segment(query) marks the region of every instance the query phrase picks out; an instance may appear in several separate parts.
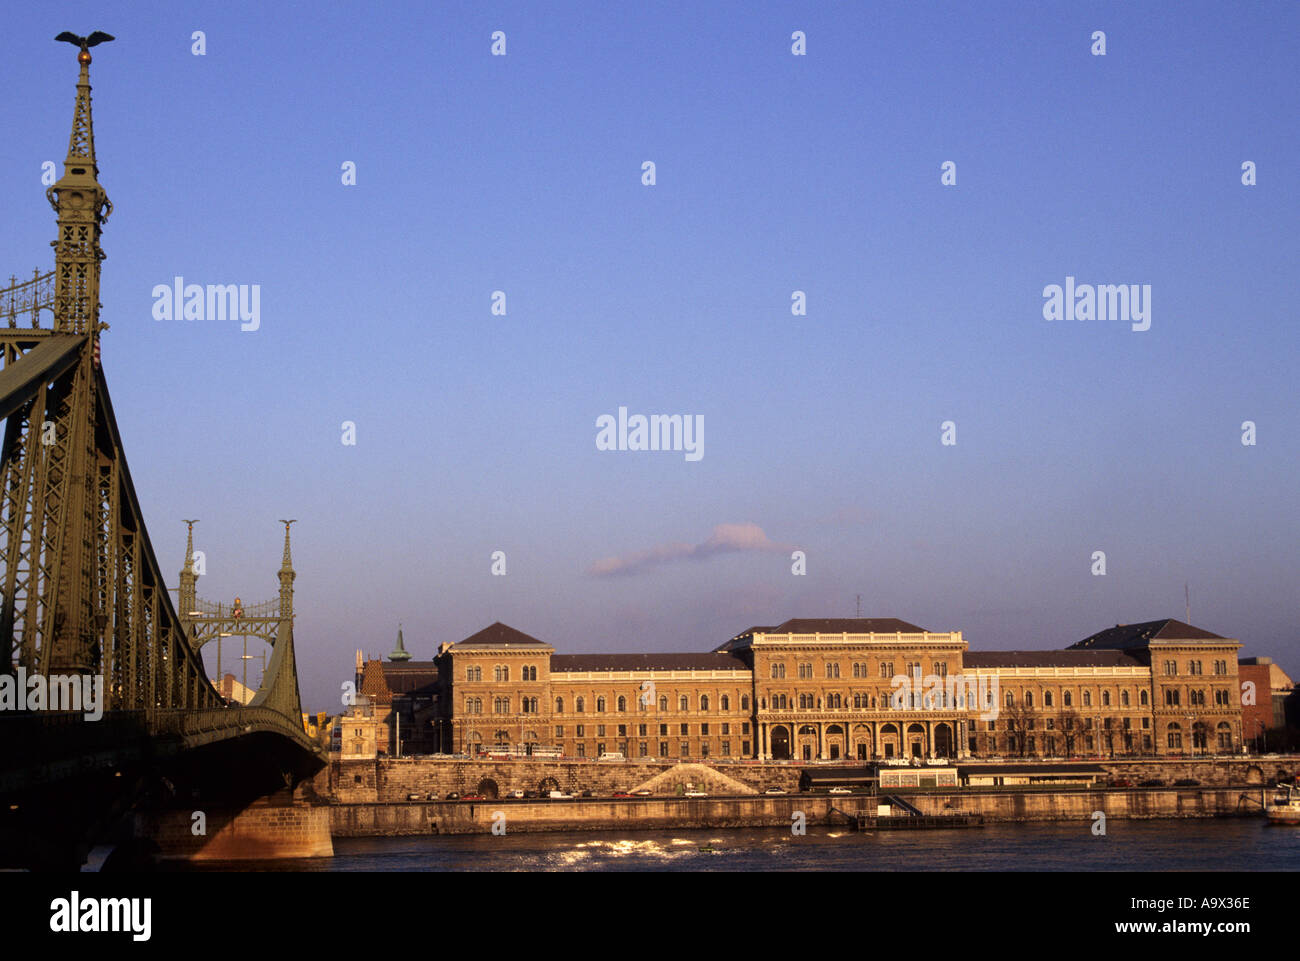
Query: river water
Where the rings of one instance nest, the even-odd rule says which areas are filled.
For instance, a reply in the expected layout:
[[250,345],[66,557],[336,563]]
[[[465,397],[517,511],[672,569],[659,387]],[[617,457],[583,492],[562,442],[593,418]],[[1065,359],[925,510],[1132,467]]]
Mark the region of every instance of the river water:
[[803,837],[778,828],[722,830],[618,831],[335,839],[335,857],[322,859],[183,865],[176,870],[236,869],[241,870],[432,872],[481,871],[1100,871],[1292,871],[1300,869],[1300,827],[1271,826],[1261,818],[1175,820],[1108,820],[1104,837],[1093,834],[1092,821],[985,825],[978,829],[862,832],[810,825]]

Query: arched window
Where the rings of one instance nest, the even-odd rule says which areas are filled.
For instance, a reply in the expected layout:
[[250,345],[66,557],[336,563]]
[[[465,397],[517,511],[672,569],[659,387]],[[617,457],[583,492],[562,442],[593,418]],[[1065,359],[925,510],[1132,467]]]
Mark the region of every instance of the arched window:
[[1033,692],[1026,692],[1024,696],[1025,700],[1025,705],[1028,709],[1033,707]]
[[709,710],[709,699],[708,695],[700,695],[700,712],[706,712]]
[[748,711],[750,706],[749,697],[748,695],[741,695],[741,711]]
[[607,708],[605,696],[598,696],[596,704],[596,713],[605,713]]
[[1006,693],[1005,702],[1007,707],[1014,707],[1014,696],[1013,692],[1009,691]]
[[1141,690],[1139,696],[1139,702],[1141,706],[1148,706],[1148,692],[1145,690]]
[[562,697],[557,697],[555,703],[555,713],[564,713],[564,702]]
[[1120,693],[1121,706],[1126,707],[1130,707],[1130,697],[1129,692],[1126,690]]
[[1101,695],[1102,706],[1106,707],[1110,706],[1110,691],[1103,691]]
[[1051,691],[1045,691],[1044,694],[1044,706],[1049,708],[1053,706],[1053,695]]
[[681,695],[679,698],[679,709],[681,712],[685,712],[689,711],[689,698],[685,695]]
[[665,695],[660,695],[658,702],[658,709],[662,712],[668,712],[668,697]]
[[1063,694],[1063,703],[1065,707],[1072,707],[1072,692],[1066,690]]
[[771,667],[771,677],[774,679],[785,679],[785,664],[775,663]]
[[626,700],[625,696],[620,695],[617,699],[617,710],[620,712],[626,712]]
[[1083,707],[1091,707],[1091,696],[1090,691],[1082,691]]
[[576,700],[575,709],[576,713],[584,713],[585,709],[585,698],[579,696]]
[[723,711],[729,711],[729,695],[720,695],[720,709]]

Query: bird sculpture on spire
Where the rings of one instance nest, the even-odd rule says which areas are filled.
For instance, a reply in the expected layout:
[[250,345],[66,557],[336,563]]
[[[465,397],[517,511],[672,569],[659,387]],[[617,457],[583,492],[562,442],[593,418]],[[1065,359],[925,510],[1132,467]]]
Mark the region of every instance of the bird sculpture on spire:
[[88,36],[79,36],[69,31],[65,31],[54,37],[56,41],[68,42],[78,46],[82,51],[86,51],[90,47],[95,46],[103,42],[112,41],[116,38],[102,31],[94,31]]

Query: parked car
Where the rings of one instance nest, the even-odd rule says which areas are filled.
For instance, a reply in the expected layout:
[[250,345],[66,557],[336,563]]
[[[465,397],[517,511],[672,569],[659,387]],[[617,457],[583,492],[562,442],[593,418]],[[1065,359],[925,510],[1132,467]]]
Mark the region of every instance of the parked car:
[[617,791],[612,794],[612,797],[617,798],[631,798],[632,796],[631,792],[621,791]]
[[829,794],[844,795],[852,793],[851,789],[844,787],[833,787],[829,789]]
[[788,793],[786,790],[779,787],[772,787],[765,790],[763,793],[767,795],[784,795]]
[[1158,778],[1152,778],[1140,782],[1140,786],[1145,787],[1161,787],[1165,786],[1165,781]]
[[449,792],[446,796],[446,800],[457,800],[461,798],[458,792]]
[[525,792],[519,788],[508,793],[507,796],[508,798],[519,799],[523,799],[525,796]]
[[1114,778],[1109,781],[1109,786],[1113,787],[1128,788],[1134,786],[1134,782],[1127,778]]
[[470,795],[465,795],[461,800],[474,801],[480,801],[486,799],[483,795],[472,794]]
[[632,792],[635,796],[644,797],[648,797],[653,795],[653,792],[647,789],[643,789]]
[[625,755],[620,752],[605,752],[599,756],[598,760],[603,761],[622,761],[626,760]]
[[563,791],[555,790],[551,790],[548,795],[549,799],[571,799],[572,795],[564,793]]
[[423,799],[421,795],[417,793],[409,793],[408,796],[408,801],[418,801]]
[[1200,786],[1201,782],[1194,778],[1185,778],[1174,781],[1174,786],[1187,787]]
[[708,796],[706,792],[698,791],[687,791],[683,796],[690,798],[702,798]]
[[429,792],[426,797],[427,800],[438,800],[438,794],[435,792]]

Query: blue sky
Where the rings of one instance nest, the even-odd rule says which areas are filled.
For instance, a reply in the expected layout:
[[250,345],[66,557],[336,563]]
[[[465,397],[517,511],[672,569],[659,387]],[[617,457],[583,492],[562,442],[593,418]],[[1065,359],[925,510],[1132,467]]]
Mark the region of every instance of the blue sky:
[[[7,104],[0,146],[3,274],[49,268],[55,226],[40,183],[42,161],[63,165],[76,76],[73,48],[50,39],[63,29],[117,35],[94,51],[95,127],[101,177],[116,208],[104,231],[103,358],[131,466],[163,568],[175,582],[189,516],[208,560],[201,595],[255,601],[275,595],[283,517],[294,517],[298,656],[306,705],[333,710],[356,648],[387,654],[400,620],[416,657],[500,619],[568,651],[708,649],[744,627],[803,616],[870,614],[963,631],[974,649],[1059,647],[1115,623],[1183,615],[1184,582],[1191,582],[1192,621],[1299,669],[1296,328],[1300,141],[1294,59],[1300,11],[1293,3],[471,4],[68,4],[11,10],[0,68]],[[1123,321],[1044,321],[1042,288],[1070,276],[1085,284],[1151,284],[1152,328],[1136,333]],[[628,411],[703,416],[706,455],[596,450],[596,417]],[[179,276],[198,284],[260,284],[262,322],[153,320],[152,288]],[[610,577],[590,573],[597,562],[651,553],[665,558]],[[793,547],[807,552],[807,575],[791,575]],[[791,291],[806,291],[808,315],[791,315]],[[507,56],[490,56],[492,31],[506,32]],[[507,316],[490,314],[492,291],[506,291]],[[1093,30],[1106,31],[1106,56],[1090,55]],[[1258,444],[1241,445],[1242,421],[1257,423]],[[793,31],[806,32],[807,56],[791,56]],[[945,420],[957,423],[957,445],[940,445]],[[1106,551],[1107,575],[1089,573],[1095,550]],[[956,163],[957,185],[940,184],[942,162]],[[495,550],[506,552],[507,576],[490,574]],[[1242,162],[1256,163],[1258,184],[1242,185]],[[343,421],[356,423],[356,446],[341,444]],[[356,163],[356,186],[341,184],[343,162]],[[644,160],[656,163],[656,185],[641,184]],[[191,54],[193,31],[206,34],[206,55]]]

